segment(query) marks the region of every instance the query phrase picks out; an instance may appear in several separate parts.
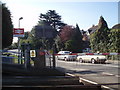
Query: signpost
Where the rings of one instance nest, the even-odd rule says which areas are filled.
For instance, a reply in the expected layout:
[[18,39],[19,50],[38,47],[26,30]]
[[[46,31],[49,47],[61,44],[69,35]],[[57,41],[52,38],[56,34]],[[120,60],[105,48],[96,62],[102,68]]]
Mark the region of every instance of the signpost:
[[[18,62],[20,65],[20,56],[22,55],[19,55],[20,51],[20,46],[19,41],[20,43],[20,37],[24,37],[24,28],[18,28],[14,28],[13,31],[13,37],[18,37]],[[19,27],[20,27],[20,19],[19,21]]]
[[14,28],[13,31],[13,36],[16,37],[24,37],[24,28]]
[[36,57],[36,53],[35,50],[30,50],[30,57]]

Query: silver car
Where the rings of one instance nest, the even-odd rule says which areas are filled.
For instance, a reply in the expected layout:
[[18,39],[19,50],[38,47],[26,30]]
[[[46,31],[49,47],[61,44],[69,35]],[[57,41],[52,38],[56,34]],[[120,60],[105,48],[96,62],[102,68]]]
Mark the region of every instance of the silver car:
[[79,55],[78,57],[77,55],[77,60],[82,63],[82,62],[86,62],[97,63],[105,63],[106,59],[107,60],[106,56],[102,55]]
[[57,57],[59,60],[71,61],[76,60],[77,56],[78,55],[72,55],[72,52],[68,51],[59,51]]

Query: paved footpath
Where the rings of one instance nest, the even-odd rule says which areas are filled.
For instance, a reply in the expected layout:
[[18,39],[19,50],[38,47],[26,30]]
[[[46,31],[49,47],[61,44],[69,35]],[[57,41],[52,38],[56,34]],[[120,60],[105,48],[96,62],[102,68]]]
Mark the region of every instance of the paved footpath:
[[120,60],[107,60],[106,63],[118,64],[120,64]]

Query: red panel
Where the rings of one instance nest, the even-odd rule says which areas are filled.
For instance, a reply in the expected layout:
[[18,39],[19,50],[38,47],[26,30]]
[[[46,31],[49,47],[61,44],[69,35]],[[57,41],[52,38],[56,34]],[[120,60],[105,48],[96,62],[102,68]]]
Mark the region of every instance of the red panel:
[[13,34],[15,35],[19,34],[17,35],[21,34],[24,34],[24,28],[14,28],[13,30]]
[[94,53],[86,53],[86,55],[94,55]]

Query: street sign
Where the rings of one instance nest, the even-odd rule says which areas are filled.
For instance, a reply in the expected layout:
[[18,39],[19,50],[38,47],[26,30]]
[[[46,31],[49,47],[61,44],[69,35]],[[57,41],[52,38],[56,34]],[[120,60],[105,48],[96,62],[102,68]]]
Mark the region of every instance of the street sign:
[[13,37],[24,37],[24,28],[14,28],[13,31]]
[[35,50],[30,50],[30,57],[36,57],[36,53]]

